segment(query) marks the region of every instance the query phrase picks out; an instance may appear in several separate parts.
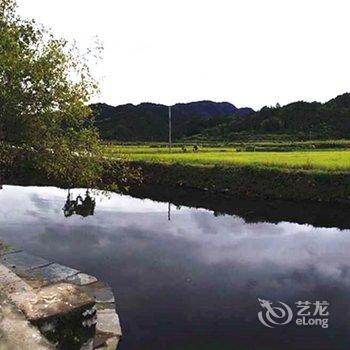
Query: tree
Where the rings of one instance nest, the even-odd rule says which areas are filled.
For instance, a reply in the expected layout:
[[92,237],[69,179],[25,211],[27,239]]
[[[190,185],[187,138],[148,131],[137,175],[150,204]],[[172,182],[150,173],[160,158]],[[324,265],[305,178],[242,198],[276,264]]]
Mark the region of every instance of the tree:
[[260,125],[263,130],[267,132],[276,132],[280,130],[281,128],[281,120],[276,117],[270,117],[270,118],[263,120]]
[[98,85],[90,73],[88,64],[89,54],[82,55],[75,46],[62,39],[57,39],[50,31],[31,20],[24,20],[16,14],[16,0],[0,0],[0,142],[1,148],[0,161],[9,160],[9,156],[19,152],[32,169],[56,180],[63,181],[69,185],[77,185],[94,186],[99,180],[103,170],[101,151],[98,133],[92,124],[92,113],[87,103],[98,90]]

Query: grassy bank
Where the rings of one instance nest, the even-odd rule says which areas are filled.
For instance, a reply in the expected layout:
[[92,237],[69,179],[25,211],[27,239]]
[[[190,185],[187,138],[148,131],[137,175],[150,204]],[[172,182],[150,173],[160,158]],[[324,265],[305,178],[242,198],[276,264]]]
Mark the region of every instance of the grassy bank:
[[[222,148],[216,147],[202,148],[196,153],[190,151],[184,152],[177,146],[170,154],[165,147],[156,148],[145,145],[124,147],[113,145],[105,148],[106,162],[105,170],[101,178],[101,189],[111,184],[117,184],[122,188],[126,186],[138,186],[138,178],[130,183],[131,177],[124,174],[139,173],[134,169],[141,169],[141,176],[144,185],[157,185],[171,187],[189,188],[241,198],[277,199],[299,201],[335,202],[350,203],[350,151],[344,150],[308,150],[289,152],[240,152],[230,147]],[[49,179],[43,174],[38,174],[21,158],[5,173],[5,178],[14,183],[33,181],[43,184],[52,184],[66,186],[71,185],[58,183],[53,178]],[[125,164],[125,158],[130,160]]]
[[257,145],[247,144],[241,147],[223,146],[215,145],[200,147],[198,152],[193,152],[192,147],[186,146],[186,153],[179,145],[175,145],[170,154],[164,144],[154,145],[109,145],[105,147],[105,155],[110,159],[128,158],[133,165],[142,168],[144,183],[166,186],[179,186],[185,188],[192,188],[230,195],[243,198],[278,199],[298,201],[311,201],[346,202],[350,199],[350,152],[346,146],[347,142],[324,141],[316,145],[307,142],[297,146],[302,149],[288,150],[289,144],[285,143],[277,145],[284,150],[270,151],[271,143],[259,144],[265,149],[257,151]]
[[340,202],[348,202],[350,198],[350,172],[334,172],[318,170],[303,170],[263,167],[246,165],[240,166],[191,165],[187,164],[135,161],[131,165],[142,169],[143,179],[144,184],[167,186],[175,186],[203,190],[241,198],[278,199],[297,201]]

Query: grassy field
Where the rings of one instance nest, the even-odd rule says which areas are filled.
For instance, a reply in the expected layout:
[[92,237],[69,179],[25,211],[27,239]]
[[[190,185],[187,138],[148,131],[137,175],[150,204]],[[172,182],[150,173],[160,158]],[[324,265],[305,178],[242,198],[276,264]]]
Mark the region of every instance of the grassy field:
[[339,171],[350,170],[350,150],[340,148],[336,149],[310,149],[290,151],[244,151],[244,148],[240,149],[229,147],[200,147],[199,152],[193,152],[191,147],[187,147],[187,152],[183,152],[181,147],[173,147],[171,154],[166,147],[143,145],[130,145],[126,146],[116,145],[105,145],[105,155],[111,158],[119,158],[124,157],[130,160],[173,163],[207,165],[225,165],[229,166],[240,165],[262,166],[284,168],[291,168],[295,169]]

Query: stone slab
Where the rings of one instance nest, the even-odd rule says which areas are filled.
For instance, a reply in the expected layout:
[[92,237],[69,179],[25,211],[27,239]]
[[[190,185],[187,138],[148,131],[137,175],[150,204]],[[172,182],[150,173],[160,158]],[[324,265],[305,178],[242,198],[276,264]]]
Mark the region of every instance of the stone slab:
[[56,348],[46,340],[36,327],[32,326],[25,318],[23,314],[0,292],[0,349],[5,350],[27,349],[44,350],[52,350]]
[[[115,299],[111,288],[94,277],[55,263],[51,263],[44,259],[32,256],[22,251],[12,249],[0,256],[0,291],[3,290],[16,307],[23,312],[27,320],[38,327],[43,335],[53,343],[59,342],[64,347],[70,347],[73,343],[83,350],[91,349],[93,345],[97,345],[102,349],[116,349],[122,334],[118,315],[115,311]],[[0,342],[1,340],[1,328],[0,330]]]
[[67,278],[67,281],[75,284],[81,286],[88,285],[94,283],[98,281],[94,276],[91,276],[87,274],[81,273],[79,273],[75,275]]
[[[82,291],[76,286],[70,283],[58,283],[43,287],[39,289],[35,290],[21,278],[5,266],[0,264],[0,288],[7,296],[26,316],[28,320],[33,321],[41,319],[46,319],[55,316],[67,314],[77,309],[81,309],[87,306],[84,311],[92,309],[95,304],[95,300]],[[95,313],[95,308],[92,313],[86,312],[87,319]]]
[[106,333],[112,334],[120,337],[122,334],[119,318],[115,311],[111,309],[107,309],[105,310],[100,310],[97,314],[97,319],[96,330],[97,332]]
[[9,295],[12,295],[16,293],[28,293],[32,292],[32,288],[24,281],[8,268],[1,264],[0,265],[0,285],[1,289]]
[[105,284],[101,282],[97,282],[95,283],[83,286],[80,287],[80,289],[90,296],[94,298],[97,304],[98,303],[114,303],[115,301],[114,295],[111,288]]
[[39,257],[34,256],[22,251],[18,252],[9,254],[5,254],[0,257],[0,262],[9,268],[13,270],[21,272],[48,265],[49,263],[48,261]]
[[47,285],[47,283],[53,283],[63,281],[70,277],[71,277],[79,273],[79,271],[59,264],[54,263],[49,265],[33,269],[25,272],[25,278],[38,279],[45,281]]
[[84,306],[93,307],[95,303],[94,300],[81,291],[74,285],[66,283],[61,283],[44,287],[35,293],[28,291],[21,293],[14,293],[9,296],[23,312],[30,321],[34,321],[60,315],[66,314]]
[[110,334],[106,334],[100,333],[97,332],[94,340],[93,347],[94,349],[107,350],[116,350],[118,346],[120,339],[120,337],[116,336],[111,336]]
[[5,266],[0,264],[0,289],[13,304],[16,308],[22,312],[27,320],[38,327],[42,334],[50,341],[54,343],[60,341],[62,345],[73,344],[80,345],[94,338],[95,331],[96,317],[95,301],[75,285],[70,283],[58,283],[34,289],[16,274]]

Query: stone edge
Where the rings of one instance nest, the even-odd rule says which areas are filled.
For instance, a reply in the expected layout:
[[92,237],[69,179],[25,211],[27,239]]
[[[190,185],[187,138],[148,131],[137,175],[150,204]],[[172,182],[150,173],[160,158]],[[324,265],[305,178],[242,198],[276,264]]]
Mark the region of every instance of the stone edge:
[[[110,287],[106,284],[98,280],[94,277],[77,270],[57,264],[27,253],[21,249],[11,247],[0,253],[0,264],[17,276],[14,280],[15,282],[15,287],[22,289],[29,285],[35,287],[53,285],[59,282],[63,282],[75,285],[84,292],[95,299],[96,313],[96,331],[93,348],[108,349],[116,349],[121,338],[122,334],[119,318],[115,308],[115,301],[113,293]],[[9,281],[0,281],[0,286],[5,283],[8,285]],[[14,261],[19,262],[20,268],[13,263]]]

